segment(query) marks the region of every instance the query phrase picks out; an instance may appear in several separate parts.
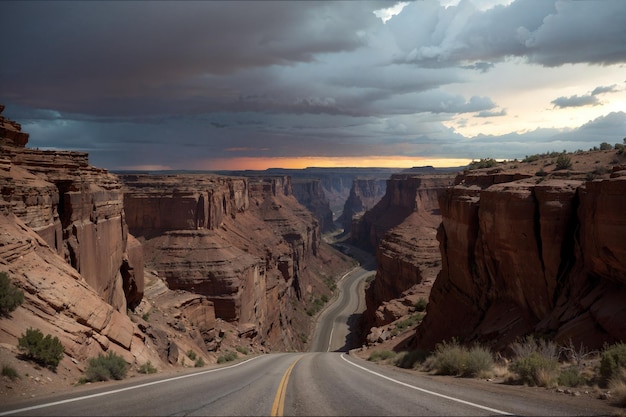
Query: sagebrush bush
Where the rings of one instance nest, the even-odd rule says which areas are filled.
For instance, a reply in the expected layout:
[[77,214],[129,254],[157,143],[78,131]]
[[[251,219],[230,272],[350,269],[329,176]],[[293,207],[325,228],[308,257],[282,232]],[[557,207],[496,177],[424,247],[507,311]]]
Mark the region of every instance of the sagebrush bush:
[[110,351],[107,355],[99,354],[97,357],[89,359],[87,368],[85,372],[85,378],[87,382],[104,381],[111,379],[120,380],[126,377],[128,365],[122,357]]
[[12,366],[8,365],[3,365],[2,368],[2,376],[3,376],[7,377],[13,381],[19,378],[19,375],[16,370]]
[[577,387],[583,385],[587,382],[585,378],[580,372],[579,368],[576,366],[572,366],[560,372],[558,377],[558,381],[559,385],[571,387]]
[[469,349],[465,346],[461,346],[454,338],[451,342],[443,342],[437,345],[434,353],[426,366],[427,370],[432,370],[441,375],[450,375],[468,377],[475,377],[484,372],[490,372],[493,368],[493,357],[490,351],[483,347],[476,345]]
[[144,374],[152,374],[157,372],[157,369],[152,365],[150,361],[145,362],[147,363],[142,364],[139,368],[138,372]]
[[387,350],[384,350],[380,351],[373,351],[368,358],[368,361],[371,361],[378,362],[378,361],[390,359],[396,356],[396,353],[392,351]]
[[45,337],[42,332],[38,329],[29,328],[18,340],[18,348],[23,351],[26,358],[31,359],[40,364],[55,370],[64,355],[64,349],[59,339],[48,334]]
[[535,351],[525,356],[516,358],[511,364],[509,369],[517,375],[519,381],[524,384],[540,386],[550,386],[552,381],[556,375],[558,368],[558,360],[553,357],[542,356],[539,352]]
[[24,299],[23,291],[16,287],[10,282],[8,274],[5,272],[0,272],[0,315],[7,316],[10,312],[14,311],[17,307],[23,303]]
[[204,367],[205,365],[205,363],[202,357],[198,357],[194,364],[194,367]]
[[428,302],[425,298],[419,298],[415,304],[414,306],[416,310],[416,311],[421,312],[425,311],[427,306]]
[[600,370],[600,374],[604,383],[608,382],[612,377],[620,372],[620,369],[626,369],[626,343],[619,343],[617,344],[605,347],[601,355]]
[[236,349],[236,351],[244,355],[246,355],[250,352],[249,351],[246,347],[241,346],[237,346]]
[[572,165],[571,158],[565,153],[561,153],[557,158],[556,165],[556,169],[559,170],[568,169],[572,167]]
[[394,361],[395,365],[401,368],[407,369],[411,369],[416,367],[416,365],[423,363],[430,354],[429,352],[421,350],[415,350],[408,352],[403,352],[396,357]]
[[236,352],[233,351],[229,351],[224,354],[218,357],[217,359],[217,363],[219,364],[236,360],[238,356]]
[[615,404],[626,408],[626,369],[622,369],[610,379],[609,384],[609,388],[615,400]]
[[196,353],[192,350],[191,349],[187,352],[187,356],[193,361],[195,361],[197,357]]
[[474,346],[468,351],[465,365],[463,371],[462,376],[471,377],[477,377],[482,373],[491,371],[494,365],[493,354],[487,349],[480,346]]

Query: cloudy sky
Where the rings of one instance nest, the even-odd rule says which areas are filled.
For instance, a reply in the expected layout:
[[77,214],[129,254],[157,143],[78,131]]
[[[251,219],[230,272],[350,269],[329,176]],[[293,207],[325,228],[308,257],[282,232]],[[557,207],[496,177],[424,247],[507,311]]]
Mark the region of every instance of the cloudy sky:
[[108,2],[0,1],[0,38],[3,44],[0,65],[0,103],[7,105],[3,115],[19,122],[30,135],[30,148],[89,151],[91,164],[110,169],[262,169],[270,167],[342,166],[455,166],[483,157],[513,159],[540,152],[587,149],[602,142],[621,143],[626,134],[626,0],[419,0],[400,4],[393,1],[293,1]]

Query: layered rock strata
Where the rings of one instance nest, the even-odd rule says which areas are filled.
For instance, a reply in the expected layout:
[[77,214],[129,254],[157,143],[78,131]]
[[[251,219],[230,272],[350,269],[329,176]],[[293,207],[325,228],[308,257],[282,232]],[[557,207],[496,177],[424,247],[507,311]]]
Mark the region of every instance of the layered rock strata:
[[626,299],[626,268],[623,260],[626,253],[626,222],[621,209],[626,206],[626,166],[616,166],[610,179],[591,181],[556,179],[543,180],[520,174],[501,174],[498,170],[477,172],[459,177],[455,186],[448,189],[440,197],[442,220],[438,235],[443,262],[442,270],[433,287],[425,320],[417,330],[415,346],[431,348],[438,342],[455,337],[465,342],[478,341],[501,349],[519,337],[531,333],[543,334],[558,342],[567,342],[570,338],[577,346],[580,342],[592,349],[601,348],[603,344],[626,340],[626,307],[621,300]]
[[300,204],[304,205],[315,217],[320,225],[320,229],[322,233],[330,232],[335,229],[332,210],[330,208],[330,204],[325,194],[320,180],[300,180],[292,179],[293,194]]
[[[387,182],[386,194],[376,206],[365,214],[353,229],[352,238],[363,245],[376,247],[377,270],[375,278],[366,290],[366,309],[363,323],[365,334],[370,333],[373,327],[379,327],[392,322],[409,313],[410,309],[419,298],[428,298],[430,288],[441,266],[441,258],[436,237],[436,230],[441,220],[438,205],[438,198],[454,180],[454,175],[433,175],[400,174],[392,176]],[[405,299],[397,303],[392,300],[403,297]]]
[[267,347],[302,347],[298,331],[291,326],[295,312],[292,303],[305,304],[306,295],[311,293],[310,272],[306,269],[310,259],[317,256],[320,243],[320,228],[310,212],[297,202],[293,196],[290,177],[227,177],[212,175],[125,175],[125,206],[130,230],[144,242],[147,263],[166,279],[170,289],[180,289],[204,295],[214,304],[216,317],[236,324]]
[[121,184],[114,175],[89,165],[87,154],[77,152],[43,151],[24,148],[26,138],[18,132],[9,134],[11,128],[20,128],[17,123],[10,124],[4,117],[0,121],[5,136],[1,142],[2,162],[0,166],[0,198],[5,204],[5,212],[14,214],[35,231],[60,255],[77,270],[93,289],[120,312],[124,312],[140,300],[143,292],[143,265],[141,261],[141,246],[130,242],[124,216]]
[[353,220],[356,216],[360,216],[375,206],[385,194],[386,188],[386,179],[364,179],[357,178],[353,182],[349,195],[344,204],[343,210],[339,220],[345,232],[350,232],[352,227]]
[[0,214],[0,271],[7,273],[14,285],[23,290],[25,297],[23,305],[11,313],[9,317],[0,317],[0,342],[15,346],[27,328],[35,328],[59,338],[65,350],[65,355],[60,365],[63,369],[70,369],[77,366],[84,369],[87,359],[108,351],[116,353],[132,364],[142,364],[149,361],[158,366],[160,358],[144,335],[125,313],[120,312],[106,302],[83,278],[77,271],[65,262],[47,242],[13,214]]

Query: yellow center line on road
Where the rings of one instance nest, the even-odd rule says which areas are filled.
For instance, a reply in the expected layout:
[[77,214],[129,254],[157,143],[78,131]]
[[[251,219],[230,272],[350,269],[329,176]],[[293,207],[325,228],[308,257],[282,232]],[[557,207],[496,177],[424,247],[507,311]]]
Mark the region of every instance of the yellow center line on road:
[[296,364],[304,356],[301,356],[293,362],[286,371],[281,380],[274,400],[270,416],[275,417],[282,417],[284,414],[284,405],[288,382],[291,373]]

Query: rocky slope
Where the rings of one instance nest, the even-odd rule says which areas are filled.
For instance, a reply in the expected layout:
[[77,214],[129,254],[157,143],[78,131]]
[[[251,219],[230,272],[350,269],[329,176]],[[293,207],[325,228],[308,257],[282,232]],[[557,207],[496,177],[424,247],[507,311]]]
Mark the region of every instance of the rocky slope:
[[320,180],[314,179],[292,179],[292,192],[297,201],[308,209],[318,221],[321,232],[325,233],[333,231],[335,228],[332,209],[330,209],[330,204],[326,196]]
[[214,304],[216,317],[236,325],[242,334],[246,334],[266,348],[302,348],[308,332],[309,320],[305,312],[307,306],[323,293],[331,294],[321,277],[332,278],[328,265],[343,263],[322,243],[319,225],[310,212],[297,202],[293,195],[290,177],[228,177],[204,174],[191,175],[124,175],[126,216],[129,228],[144,243],[147,265],[157,271],[171,289],[184,290],[206,296]]
[[[459,176],[454,187],[449,188],[440,198],[442,222],[438,235],[443,262],[442,270],[433,287],[424,322],[418,327],[413,346],[430,349],[439,341],[456,337],[463,341],[478,341],[500,349],[524,334],[535,333],[547,336],[558,342],[566,342],[571,338],[575,345],[582,343],[591,349],[601,348],[603,344],[626,340],[626,264],[622,261],[626,255],[626,225],[622,211],[626,204],[626,165],[618,163],[623,156],[612,151],[592,152],[592,156],[577,154],[572,157],[582,167],[585,160],[592,160],[589,171],[577,167],[567,170],[536,171],[542,175],[534,176],[535,169],[525,164],[509,164],[501,168],[472,171]],[[613,166],[611,174],[603,174],[608,171],[597,167],[602,163]],[[552,165],[549,161],[540,163],[544,168]]]
[[375,247],[378,266],[376,276],[366,290],[366,309],[363,319],[364,334],[370,334],[369,342],[377,341],[384,331],[380,328],[408,314],[419,298],[428,298],[429,291],[441,265],[436,234],[436,230],[441,220],[438,204],[438,197],[453,182],[454,176],[449,174],[433,175],[407,174],[395,174],[387,182],[385,195],[376,206],[355,222],[351,236],[353,243],[366,247]]
[[2,153],[0,179],[2,190],[0,197],[8,209],[42,237],[48,244],[84,277],[88,284],[121,313],[141,299],[143,288],[143,271],[141,248],[128,234],[124,218],[121,185],[115,176],[104,170],[89,166],[87,154],[75,152],[42,151],[24,148],[25,140],[14,142],[7,126],[20,127],[15,123],[9,125],[3,117],[3,131],[5,136],[0,147]]
[[90,166],[85,153],[44,151],[25,148],[28,138],[19,124],[0,117],[0,271],[7,273],[11,282],[25,292],[25,302],[9,315],[0,317],[0,357],[16,354],[17,339],[30,327],[59,338],[66,352],[57,372],[68,384],[76,381],[88,358],[107,351],[112,351],[122,356],[131,364],[142,364],[149,360],[157,366],[161,363],[159,356],[138,326],[126,315],[127,308],[139,304],[143,293],[143,262],[141,245],[127,232],[122,205],[121,183],[108,172]]
[[344,204],[342,213],[338,220],[341,224],[345,232],[351,233],[353,218],[361,216],[376,205],[385,194],[387,179],[367,179],[355,178],[353,182],[349,195]]

